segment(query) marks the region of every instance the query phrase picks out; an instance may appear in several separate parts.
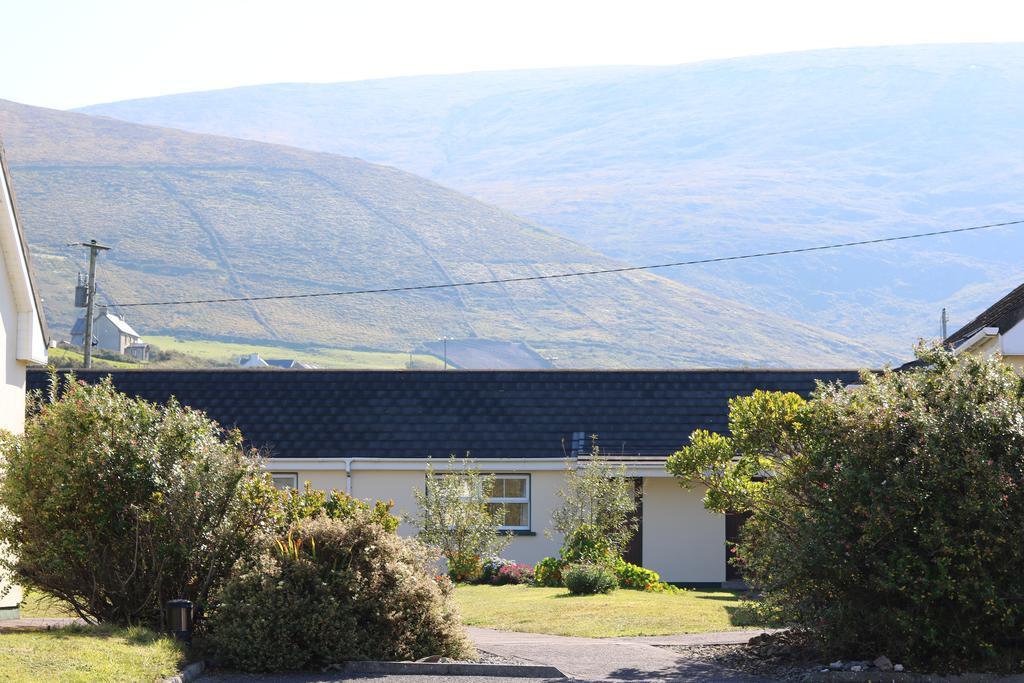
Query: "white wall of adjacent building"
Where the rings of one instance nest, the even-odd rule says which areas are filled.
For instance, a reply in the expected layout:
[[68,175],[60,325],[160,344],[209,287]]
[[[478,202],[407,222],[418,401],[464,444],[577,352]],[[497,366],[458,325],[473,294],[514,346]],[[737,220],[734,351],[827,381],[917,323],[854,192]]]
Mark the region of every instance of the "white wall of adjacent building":
[[[703,489],[683,489],[675,479],[662,471],[628,472],[629,476],[643,476],[642,554],[644,566],[658,572],[664,581],[684,583],[720,583],[725,581],[725,516],[707,512],[703,507]],[[322,460],[316,463],[276,459],[267,463],[271,472],[294,473],[299,487],[307,480],[314,489],[350,491],[353,496],[366,501],[389,500],[394,502],[393,512],[401,517],[414,516],[417,510],[414,492],[424,488],[425,462],[378,459]],[[564,483],[564,461],[530,463],[522,460],[477,461],[476,465],[482,472],[528,475],[530,492],[530,527],[526,535],[516,535],[503,556],[518,562],[534,564],[545,557],[558,555],[562,538],[547,536],[552,514],[560,503],[558,492]],[[404,520],[398,531],[404,535],[414,535],[417,529]]]

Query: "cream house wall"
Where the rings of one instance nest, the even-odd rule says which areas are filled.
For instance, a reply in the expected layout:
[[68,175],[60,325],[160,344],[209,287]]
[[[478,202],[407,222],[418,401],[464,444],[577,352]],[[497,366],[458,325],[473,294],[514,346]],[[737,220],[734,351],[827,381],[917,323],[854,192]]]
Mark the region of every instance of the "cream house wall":
[[[18,314],[13,293],[7,283],[10,282],[5,259],[0,258],[0,348],[3,352],[3,359],[0,363],[0,429],[19,433],[24,429],[25,401],[26,363],[18,359],[16,354],[18,323]],[[22,590],[18,585],[10,586],[0,576],[0,619],[10,611],[12,617],[22,599]]]
[[[725,517],[709,513],[703,507],[703,489],[684,490],[664,469],[642,471],[627,471],[627,475],[644,477],[643,497],[642,549],[644,566],[657,571],[665,581],[685,583],[719,583],[725,581]],[[299,484],[309,480],[311,487],[324,490],[350,491],[354,497],[368,501],[393,500],[395,513],[403,518],[399,533],[412,536],[418,530],[404,519],[408,515],[415,515],[417,509],[414,492],[424,487],[425,461],[353,460],[346,465],[346,460],[336,459],[327,466],[322,462],[296,467],[302,462],[281,459],[268,462],[270,471],[297,473]],[[557,556],[562,540],[560,536],[548,537],[546,533],[553,513],[560,503],[558,491],[564,484],[564,461],[539,461],[531,466],[528,462],[495,460],[474,463],[482,472],[530,474],[530,533],[515,537],[503,555],[518,562],[534,564],[547,556]],[[442,461],[434,467],[444,469]],[[348,480],[346,466],[352,474]]]
[[664,581],[691,583],[719,583],[725,581],[725,515],[709,513],[703,506],[704,491],[700,488],[683,489],[673,477],[645,477],[644,482],[642,540],[643,562],[645,567],[658,572]]

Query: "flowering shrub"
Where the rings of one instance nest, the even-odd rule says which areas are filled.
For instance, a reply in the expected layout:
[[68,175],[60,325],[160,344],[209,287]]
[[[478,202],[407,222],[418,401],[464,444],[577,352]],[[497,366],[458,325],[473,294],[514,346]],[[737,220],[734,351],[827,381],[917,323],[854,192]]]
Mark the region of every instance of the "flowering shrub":
[[503,567],[514,564],[514,561],[498,557],[488,557],[481,563],[478,581],[482,583],[492,584],[497,583],[497,578],[500,571]]
[[629,563],[621,559],[616,562],[615,569],[615,574],[621,588],[640,590],[653,590],[655,586],[660,583],[660,577],[658,573],[634,564]]
[[561,560],[564,564],[577,563],[604,564],[608,566],[614,566],[616,554],[612,545],[599,527],[591,524],[582,524],[567,536],[560,551]]
[[558,558],[550,557],[545,557],[535,567],[535,575],[534,580],[535,584],[544,587],[561,587],[563,584],[562,577],[562,573],[565,563]]
[[863,373],[859,387],[821,386],[808,402],[793,394],[762,392],[730,402],[729,437],[696,431],[689,446],[670,457],[668,468],[686,481],[708,486],[705,505],[717,511],[752,511],[737,550],[747,578],[764,592],[765,601],[782,619],[818,637],[834,657],[886,655],[914,665],[956,668],[983,666],[1014,656],[1020,662],[1024,619],[1024,455],[1024,381],[1000,361],[921,348],[921,366],[900,372]]
[[512,563],[504,566],[499,570],[497,575],[492,581],[495,585],[518,584],[525,584],[532,583],[534,579],[534,569],[531,565]]

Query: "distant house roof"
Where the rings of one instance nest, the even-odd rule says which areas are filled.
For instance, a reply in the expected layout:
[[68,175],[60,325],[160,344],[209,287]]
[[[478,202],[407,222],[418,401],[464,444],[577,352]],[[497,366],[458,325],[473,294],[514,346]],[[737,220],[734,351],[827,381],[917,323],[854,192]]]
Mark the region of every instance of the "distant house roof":
[[[12,276],[20,269],[23,274],[20,279],[22,284],[15,283],[21,290],[24,296],[23,306],[19,305],[19,310],[31,311],[35,323],[39,327],[34,331],[36,339],[27,335],[19,340],[18,357],[35,362],[46,362],[46,349],[49,339],[49,331],[47,327],[41,298],[27,240],[25,236],[4,149],[0,141],[0,204],[0,209],[6,216],[0,218],[0,226],[9,222],[13,223],[13,235],[7,234],[0,235],[0,254],[20,261],[16,267],[11,262],[7,264]],[[23,340],[32,342],[32,349],[22,348]],[[10,236],[11,242],[7,241]]]
[[[162,403],[173,395],[182,403],[204,411],[226,428],[238,427],[251,446],[268,449],[271,456],[282,458],[339,457],[415,458],[470,454],[475,458],[564,457],[584,435],[598,434],[600,448],[609,455],[668,455],[684,445],[693,429],[727,430],[728,399],[759,389],[792,391],[805,395],[815,387],[815,380],[856,382],[857,372],[840,370],[800,371],[779,370],[534,371],[388,371],[299,370],[285,373],[265,370],[205,369],[201,370],[76,370],[77,378],[92,382],[110,374],[118,390]],[[28,388],[45,388],[46,372],[29,372]]]
[[947,345],[955,348],[984,328],[997,327],[1000,334],[1004,334],[1024,318],[1024,283],[996,302],[971,321],[947,337],[945,341]]
[[[94,320],[105,319],[109,320],[119,331],[129,336],[139,339],[142,337],[123,319],[114,314],[107,312],[97,314]],[[85,314],[74,322],[71,332],[72,336],[79,335],[84,335],[85,321]]]
[[310,369],[312,366],[306,364],[294,359],[268,359],[264,362],[270,366],[281,368],[294,369]]

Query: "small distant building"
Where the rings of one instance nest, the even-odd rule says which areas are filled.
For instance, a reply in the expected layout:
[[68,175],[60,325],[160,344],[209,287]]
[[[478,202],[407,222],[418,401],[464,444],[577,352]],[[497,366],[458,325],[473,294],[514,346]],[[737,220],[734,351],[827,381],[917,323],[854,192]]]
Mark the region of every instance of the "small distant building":
[[[94,348],[110,351],[131,357],[141,362],[148,361],[150,347],[132,327],[121,317],[112,313],[104,306],[99,306],[93,322],[93,332]],[[71,340],[73,344],[84,347],[85,325],[84,315],[75,322],[71,332]]]
[[238,366],[247,368],[274,367],[288,369],[314,369],[315,366],[298,361],[294,359],[262,359],[259,353],[251,353],[247,355],[239,357],[238,362]]

